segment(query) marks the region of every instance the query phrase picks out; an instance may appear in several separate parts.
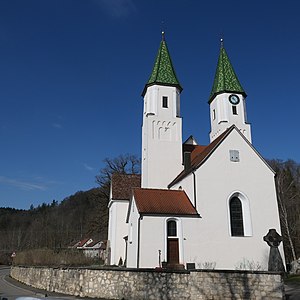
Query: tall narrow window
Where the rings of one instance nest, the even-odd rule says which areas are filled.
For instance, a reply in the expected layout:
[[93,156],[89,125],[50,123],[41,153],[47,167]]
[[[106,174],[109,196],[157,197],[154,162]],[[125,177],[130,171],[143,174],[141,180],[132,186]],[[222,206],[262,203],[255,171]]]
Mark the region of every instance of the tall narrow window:
[[167,222],[167,233],[168,237],[176,237],[177,235],[177,230],[176,221],[172,220],[171,220]]
[[216,110],[214,108],[212,114],[213,120],[217,119],[216,118]]
[[163,96],[162,99],[162,107],[164,108],[168,108],[168,97],[167,96]]
[[233,197],[230,201],[229,206],[230,204],[230,217],[231,231],[231,235],[234,236],[244,236],[243,216],[242,208],[242,204],[239,198],[237,197]]
[[232,111],[233,115],[237,115],[238,114],[237,111],[237,107],[236,106],[232,106]]
[[133,225],[131,222],[130,226],[129,237],[129,241],[130,245],[132,242],[133,236],[132,238],[133,234]]

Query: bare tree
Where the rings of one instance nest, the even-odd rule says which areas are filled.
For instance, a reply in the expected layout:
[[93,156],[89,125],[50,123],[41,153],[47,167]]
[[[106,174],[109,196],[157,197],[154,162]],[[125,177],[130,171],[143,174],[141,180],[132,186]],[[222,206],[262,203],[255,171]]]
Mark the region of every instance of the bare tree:
[[300,172],[299,173],[300,168],[295,162],[290,160],[286,162],[278,160],[273,160],[269,162],[270,164],[276,172],[276,183],[278,202],[280,217],[281,224],[283,232],[283,236],[285,243],[286,256],[289,261],[297,259],[297,248],[294,246],[299,238],[300,228],[299,218],[300,206],[299,176]]
[[110,158],[105,158],[104,161],[105,165],[100,171],[100,173],[96,177],[96,181],[100,186],[101,191],[105,197],[109,200],[109,193],[110,185],[112,174],[116,173],[125,174],[140,174],[140,160],[137,156],[130,154],[126,154],[124,155],[120,155],[117,157],[112,159]]

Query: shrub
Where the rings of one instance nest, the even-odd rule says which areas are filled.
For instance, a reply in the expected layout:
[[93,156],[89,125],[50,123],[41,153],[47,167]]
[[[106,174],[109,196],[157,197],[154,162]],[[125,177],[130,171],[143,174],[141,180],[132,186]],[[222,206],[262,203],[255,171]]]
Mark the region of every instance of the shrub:
[[0,252],[0,265],[10,265],[12,262],[11,254],[12,254],[11,252],[7,252],[3,251],[5,252]]
[[82,251],[71,249],[67,249],[58,251],[54,251],[49,249],[37,249],[33,250],[18,252],[16,256],[13,260],[13,265],[36,266],[88,266],[98,264],[98,265],[102,263],[99,259],[91,258],[85,256]]

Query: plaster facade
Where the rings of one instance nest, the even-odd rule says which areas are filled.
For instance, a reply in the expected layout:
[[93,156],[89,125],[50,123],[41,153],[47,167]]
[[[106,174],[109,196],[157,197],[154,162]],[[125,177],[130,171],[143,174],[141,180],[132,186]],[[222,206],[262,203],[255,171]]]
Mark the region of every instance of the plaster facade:
[[128,224],[125,222],[127,214],[129,202],[128,200],[111,200],[109,204],[109,213],[108,236],[110,252],[110,260],[109,264],[114,265],[118,265],[121,258],[123,262],[126,255],[125,251],[126,251],[125,247],[126,243],[124,239],[128,234]]
[[[218,94],[210,104],[210,117],[211,123],[210,142],[211,142],[227,129],[230,125],[235,124],[236,126],[250,142],[252,141],[251,136],[251,128],[247,121],[246,109],[245,98],[242,94],[236,94],[240,100],[238,104],[234,105],[230,103],[229,98],[232,93],[221,93],[223,94]],[[235,113],[232,112],[235,106]]]
[[[148,88],[144,98],[144,107],[142,133],[142,187],[155,188],[165,188],[170,181],[182,170],[182,121],[180,115],[180,94],[178,88],[174,87],[153,85]],[[157,176],[157,174],[164,174],[164,176]]]

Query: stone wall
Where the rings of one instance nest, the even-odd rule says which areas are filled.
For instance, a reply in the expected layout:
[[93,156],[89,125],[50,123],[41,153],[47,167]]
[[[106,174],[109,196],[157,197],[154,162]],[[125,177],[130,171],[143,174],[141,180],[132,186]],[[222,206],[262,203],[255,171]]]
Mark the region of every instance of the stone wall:
[[21,282],[34,287],[45,290],[83,297],[88,297],[112,299],[128,299],[132,300],[141,299],[153,300],[166,299],[187,299],[191,300],[210,299],[282,299],[284,292],[283,284],[281,275],[277,273],[244,271],[197,270],[193,271],[162,271],[146,269],[103,269],[59,268],[33,267],[18,267],[14,266],[11,270],[11,277]]

